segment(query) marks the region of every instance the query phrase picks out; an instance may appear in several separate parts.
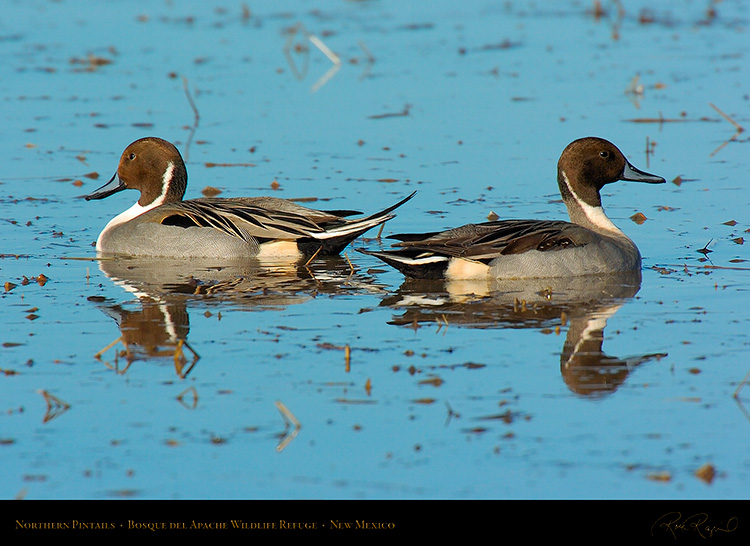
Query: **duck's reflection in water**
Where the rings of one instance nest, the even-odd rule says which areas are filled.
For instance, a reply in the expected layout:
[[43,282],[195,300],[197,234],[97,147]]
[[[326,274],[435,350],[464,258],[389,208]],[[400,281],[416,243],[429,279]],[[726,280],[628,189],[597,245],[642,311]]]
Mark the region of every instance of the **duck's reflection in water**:
[[[322,294],[330,295],[345,294],[355,291],[382,292],[372,278],[355,271],[347,260],[335,257],[321,259],[306,265],[251,261],[218,264],[197,260],[129,259],[100,260],[99,268],[111,281],[136,297],[123,303],[99,296],[88,298],[116,322],[121,334],[94,356],[119,373],[125,373],[133,362],[160,359],[173,359],[177,375],[184,379],[201,357],[188,343],[187,339],[190,328],[188,307],[212,307],[228,304],[246,310],[278,309],[309,301]],[[113,351],[114,357],[107,359]]]
[[666,356],[666,354],[645,354],[622,358],[608,356],[603,350],[604,332],[608,320],[640,290],[641,274],[637,273],[557,279],[538,279],[452,282],[406,280],[396,293],[383,299],[381,305],[404,310],[389,323],[417,329],[421,323],[437,323],[439,328],[455,326],[473,328],[526,328],[558,330],[568,327],[560,358],[562,378],[572,392],[585,397],[600,397],[613,392],[623,383],[634,368],[645,362]]
[[[171,358],[174,362],[176,374],[182,378],[186,377],[200,357],[186,341],[189,330],[189,318],[185,301],[153,298],[143,295],[133,304],[121,303],[92,295],[88,300],[97,303],[103,312],[115,320],[120,330],[120,336],[93,356],[119,373],[126,373],[132,362],[156,359]],[[106,357],[111,349],[115,352],[111,363]],[[122,350],[116,349],[119,344],[123,346]]]

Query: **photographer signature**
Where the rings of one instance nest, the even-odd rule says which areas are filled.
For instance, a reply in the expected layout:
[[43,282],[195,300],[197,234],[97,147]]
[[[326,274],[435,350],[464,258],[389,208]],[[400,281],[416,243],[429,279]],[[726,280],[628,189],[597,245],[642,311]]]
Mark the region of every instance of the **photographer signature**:
[[710,538],[719,533],[729,533],[735,531],[738,527],[738,517],[730,517],[724,525],[718,525],[708,522],[709,518],[708,514],[704,513],[696,513],[684,518],[680,512],[669,512],[660,517],[652,524],[651,533],[653,537],[656,531],[660,529],[671,534],[677,540],[677,533],[688,532],[695,532],[702,538]]

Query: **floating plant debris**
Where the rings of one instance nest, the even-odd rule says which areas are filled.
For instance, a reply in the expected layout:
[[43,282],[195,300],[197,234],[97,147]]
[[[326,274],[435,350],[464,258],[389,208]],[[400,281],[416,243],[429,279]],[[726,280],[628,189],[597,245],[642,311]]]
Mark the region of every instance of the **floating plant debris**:
[[215,187],[210,186],[206,186],[200,193],[206,197],[214,197],[222,193],[223,192],[219,189]]
[[643,213],[639,212],[630,217],[631,220],[635,223],[639,225],[642,225],[647,219],[647,218]]
[[710,463],[706,463],[697,469],[694,473],[696,477],[709,484],[713,481],[716,475],[716,471],[714,466]]

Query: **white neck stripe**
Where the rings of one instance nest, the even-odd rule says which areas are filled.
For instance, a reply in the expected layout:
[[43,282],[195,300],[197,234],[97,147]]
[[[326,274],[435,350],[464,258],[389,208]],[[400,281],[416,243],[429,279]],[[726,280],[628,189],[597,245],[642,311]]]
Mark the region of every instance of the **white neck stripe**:
[[592,206],[581,199],[575,192],[571,186],[566,174],[563,170],[563,179],[568,189],[579,207],[591,224],[600,229],[617,233],[622,235],[622,231],[607,217],[602,206]]
[[148,204],[145,208],[147,210],[159,206],[164,203],[165,199],[170,187],[173,177],[175,167],[174,163],[170,161],[167,166],[167,168],[164,173],[162,181],[162,192],[152,203]]

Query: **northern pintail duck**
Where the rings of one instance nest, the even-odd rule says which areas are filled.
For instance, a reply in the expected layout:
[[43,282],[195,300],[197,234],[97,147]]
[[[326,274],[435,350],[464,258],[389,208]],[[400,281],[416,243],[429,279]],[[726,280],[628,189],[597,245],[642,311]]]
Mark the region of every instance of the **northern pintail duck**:
[[116,173],[108,183],[85,197],[86,200],[101,199],[125,189],[140,190],[140,198],[132,207],[110,220],[97,239],[96,248],[100,254],[113,255],[180,257],[299,259],[316,255],[334,255],[340,253],[356,237],[394,217],[392,211],[410,199],[414,193],[394,205],[372,215],[357,219],[345,218],[360,212],[345,210],[321,211],[304,207],[288,200],[274,197],[238,198],[200,198],[182,201],[187,185],[187,170],[178,149],[168,141],[153,136],[132,142],[123,152]]
[[493,279],[546,278],[635,271],[640,272],[641,256],[637,246],[605,215],[601,202],[600,191],[604,185],[620,180],[654,183],[664,183],[665,179],[639,170],[632,166],[616,146],[604,139],[589,137],[574,141],[565,148],[558,162],[558,186],[571,221],[521,220],[503,220],[467,225],[441,232],[393,235],[389,237],[401,241],[393,245],[398,249],[385,251],[360,251],[373,255],[411,277],[427,279]]

